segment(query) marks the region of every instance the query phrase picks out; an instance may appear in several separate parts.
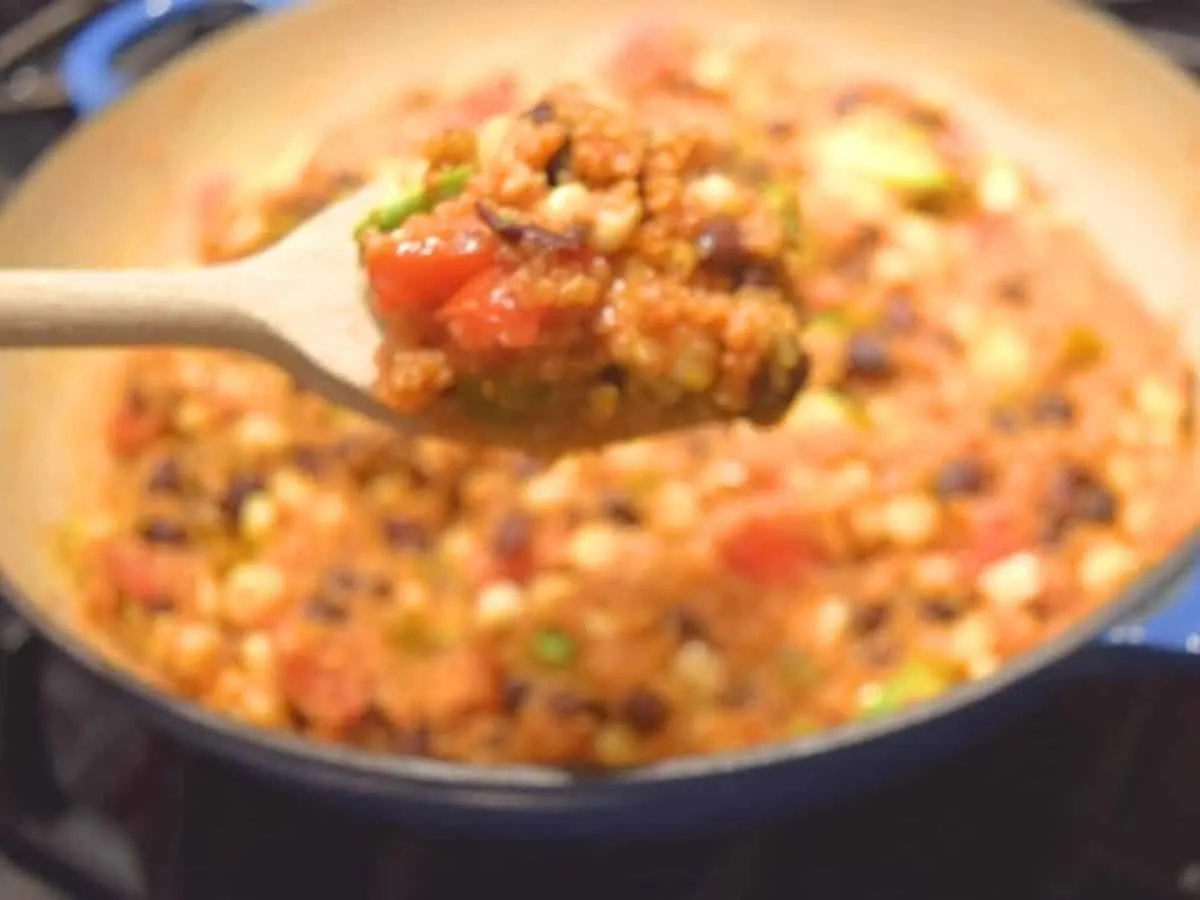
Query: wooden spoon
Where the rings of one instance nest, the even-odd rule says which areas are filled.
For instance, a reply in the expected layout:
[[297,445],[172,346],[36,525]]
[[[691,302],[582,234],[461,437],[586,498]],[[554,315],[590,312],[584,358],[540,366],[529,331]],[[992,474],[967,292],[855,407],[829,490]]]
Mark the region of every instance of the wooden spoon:
[[381,334],[366,299],[352,229],[380,199],[382,187],[374,184],[335,204],[260,254],[233,263],[181,270],[0,270],[0,347],[114,346],[143,344],[192,345],[232,349],[257,354],[287,369],[304,385],[353,410],[410,430],[419,427],[376,400],[370,393],[375,374],[374,355]]

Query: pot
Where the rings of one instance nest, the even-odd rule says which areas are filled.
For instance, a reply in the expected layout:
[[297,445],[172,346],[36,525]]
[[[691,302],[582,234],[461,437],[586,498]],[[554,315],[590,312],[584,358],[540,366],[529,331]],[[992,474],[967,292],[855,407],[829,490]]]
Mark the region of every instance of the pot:
[[[834,799],[956,749],[1047,689],[1054,679],[1131,665],[1178,662],[1200,653],[1200,577],[1193,568],[1198,534],[1125,592],[1076,626],[985,678],[892,716],[749,751],[661,763],[625,773],[590,778],[535,766],[484,767],[361,752],[243,726],[156,690],[118,665],[104,643],[79,631],[71,619],[71,589],[50,551],[49,529],[104,475],[99,443],[102,391],[118,351],[9,351],[0,360],[0,480],[0,565],[12,601],[55,645],[185,742],[273,778],[377,814],[460,828],[548,836],[717,826]],[[636,0],[591,4],[450,0],[436,5],[392,0],[339,0],[278,12],[283,0],[257,0],[262,16],[206,43],[129,94],[111,62],[119,47],[203,6],[201,0],[174,0],[150,15],[143,3],[120,5],[81,34],[69,49],[63,78],[87,120],[37,167],[0,215],[0,266],[186,265],[189,261],[188,217],[180,212],[194,186],[215,171],[242,177],[261,168],[291,135],[317,132],[430,71],[465,78],[512,60],[561,75],[587,62],[583,49],[638,12]],[[755,19],[780,32],[795,32],[799,52],[820,52],[838,64],[935,88],[987,139],[1011,151],[1056,191],[1065,207],[1084,216],[1094,239],[1155,312],[1173,323],[1188,350],[1200,364],[1200,194],[1200,94],[1186,77],[1096,13],[1051,0],[963,3],[950,0],[740,0],[707,0],[687,11],[691,20]]]

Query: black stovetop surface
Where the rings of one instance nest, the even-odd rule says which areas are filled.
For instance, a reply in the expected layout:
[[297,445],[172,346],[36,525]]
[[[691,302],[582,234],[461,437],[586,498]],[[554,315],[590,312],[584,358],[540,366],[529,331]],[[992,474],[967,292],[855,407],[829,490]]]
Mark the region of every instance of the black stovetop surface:
[[[1071,683],[982,743],[938,765],[834,808],[729,834],[648,841],[614,840],[547,844],[427,834],[418,827],[384,826],[282,791],[191,752],[153,729],[32,633],[0,600],[0,900],[456,900],[467,897],[686,900],[1154,900],[1200,896],[1200,666],[1192,674],[1142,675]],[[71,122],[53,73],[58,38],[27,42],[31,13],[53,21],[60,36],[106,0],[0,0],[0,194]],[[1127,0],[1109,3],[1163,49],[1200,74],[1200,2]],[[38,99],[19,112],[13,96]]]

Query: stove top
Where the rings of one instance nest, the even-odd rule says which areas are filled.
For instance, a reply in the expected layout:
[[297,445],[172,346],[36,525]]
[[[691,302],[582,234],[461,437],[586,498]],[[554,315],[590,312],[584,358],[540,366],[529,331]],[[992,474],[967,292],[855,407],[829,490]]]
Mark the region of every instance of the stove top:
[[[272,787],[190,751],[157,732],[40,639],[0,601],[0,898],[7,900],[416,900],[479,897],[687,900],[1016,900],[1162,900],[1200,896],[1200,671],[1073,682],[977,746],[942,764],[823,812],[716,836],[549,844],[425,834],[420,829],[381,825]],[[74,120],[56,62],[64,40],[109,3],[102,0],[0,0],[0,192]],[[1109,5],[1163,50],[1200,75],[1200,3],[1111,0]],[[213,26],[210,21],[185,23],[125,56],[125,72],[145,72]],[[221,21],[228,21],[231,4],[214,0]]]

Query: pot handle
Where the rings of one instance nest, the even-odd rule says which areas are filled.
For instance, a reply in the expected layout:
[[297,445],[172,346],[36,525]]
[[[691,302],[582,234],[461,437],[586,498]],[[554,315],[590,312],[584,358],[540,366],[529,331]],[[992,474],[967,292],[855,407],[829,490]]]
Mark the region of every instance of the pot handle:
[[133,87],[134,79],[119,70],[118,62],[121,52],[166,27],[206,13],[223,10],[257,13],[269,12],[293,5],[296,0],[122,0],[99,14],[80,30],[65,46],[62,57],[61,76],[65,90],[77,112],[85,116],[93,115],[116,102]]
[[1147,650],[1182,655],[1200,655],[1200,559],[1194,558],[1180,574],[1161,589],[1162,600],[1148,613],[1130,619],[1109,629],[1098,641],[1104,647]]

